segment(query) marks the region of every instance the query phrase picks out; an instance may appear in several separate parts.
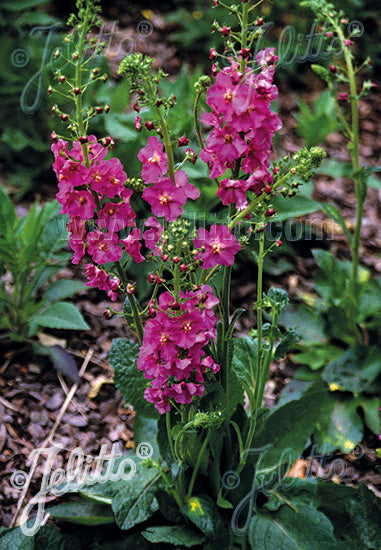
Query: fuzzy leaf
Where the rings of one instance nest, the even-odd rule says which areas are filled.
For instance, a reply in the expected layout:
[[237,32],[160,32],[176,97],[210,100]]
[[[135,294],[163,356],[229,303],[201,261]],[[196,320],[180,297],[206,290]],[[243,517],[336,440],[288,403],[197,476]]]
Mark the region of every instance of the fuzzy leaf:
[[218,532],[220,522],[216,506],[213,501],[207,495],[200,497],[194,496],[186,503],[182,509],[183,514],[204,533],[210,536]]
[[144,389],[148,386],[148,381],[145,379],[142,371],[138,370],[136,363],[139,351],[139,347],[137,343],[123,338],[118,338],[113,340],[109,355],[109,362],[114,371],[114,381],[116,386],[122,394],[124,400],[132,405],[137,412],[148,418],[157,418],[158,414],[152,404],[147,402],[143,396]]
[[284,505],[275,513],[261,512],[257,512],[250,522],[249,531],[249,542],[253,550],[272,550],[276,549],[289,550],[344,550],[348,547],[343,543],[339,543],[335,538],[332,525],[328,518],[311,505],[306,505],[305,501],[301,501],[296,511],[288,505]]
[[136,525],[143,522],[153,515],[158,509],[158,504],[155,495],[156,483],[160,476],[156,468],[143,466],[140,463],[136,473],[132,479],[122,485],[121,488],[112,500],[112,509],[115,515],[116,521],[120,529],[125,530],[130,529]]
[[81,501],[60,504],[49,509],[49,512],[54,518],[71,523],[82,525],[91,526],[110,524],[115,522],[114,516],[109,506],[91,501],[79,500]]
[[33,316],[30,320],[42,327],[46,327],[56,329],[81,330],[90,330],[89,326],[85,321],[81,313],[73,304],[64,302],[59,302],[50,306],[42,312]]
[[179,546],[187,548],[203,543],[206,539],[203,535],[196,533],[185,527],[180,525],[176,525],[172,526],[168,526],[150,527],[141,533],[149,541],[153,543],[164,543],[179,547]]
[[50,303],[70,297],[88,288],[80,281],[76,280],[65,279],[61,279],[63,280],[58,280],[50,284],[44,294],[44,298],[46,302]]
[[314,440],[318,452],[325,453],[329,453],[337,449],[347,453],[353,450],[358,443],[361,442],[363,435],[363,423],[361,418],[356,411],[357,405],[357,400],[352,398],[345,399],[345,398],[338,399],[331,395],[327,395],[328,403],[326,413],[321,415],[316,425],[316,429],[314,435]]

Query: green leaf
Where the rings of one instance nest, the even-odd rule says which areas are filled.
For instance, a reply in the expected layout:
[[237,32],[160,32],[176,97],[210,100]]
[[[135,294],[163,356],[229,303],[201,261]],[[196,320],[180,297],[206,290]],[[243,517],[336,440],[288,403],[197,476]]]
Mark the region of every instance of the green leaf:
[[87,324],[79,311],[73,304],[64,302],[59,302],[50,306],[41,313],[35,315],[30,319],[39,326],[57,329],[82,330],[89,330],[90,328],[88,324]]
[[46,355],[49,356],[53,364],[54,368],[75,382],[79,382],[80,379],[77,367],[75,361],[72,356],[67,350],[62,347],[58,345],[52,346],[46,346],[36,343],[34,347],[36,354]]
[[381,499],[376,497],[373,492],[368,489],[363,483],[346,505],[354,527],[354,533],[356,533],[359,543],[358,548],[379,550],[381,546],[381,532],[380,528],[381,506]]
[[139,351],[139,347],[137,343],[123,338],[118,338],[113,340],[109,356],[109,362],[114,371],[114,381],[116,386],[122,394],[124,400],[132,405],[138,413],[148,418],[157,418],[158,414],[153,405],[145,400],[143,394],[145,388],[148,387],[148,381],[145,379],[142,371],[138,370],[136,363]]
[[252,444],[252,449],[266,449],[261,460],[261,470],[269,469],[269,474],[274,480],[279,474],[279,467],[287,462],[290,468],[301,455],[311,436],[319,419],[329,411],[327,404],[328,393],[324,385],[320,383],[316,383],[304,393],[302,397],[288,402],[272,410],[258,429]]
[[5,534],[1,533],[0,538],[0,550],[35,550],[34,539],[33,537],[24,535],[19,527],[15,528],[9,529]]
[[369,348],[365,346],[356,346],[341,354],[340,356],[325,367],[322,377],[332,389],[343,391],[349,391],[355,394],[370,390],[373,383],[381,372],[381,362],[380,349],[376,347]]
[[13,204],[5,190],[0,186],[0,239],[6,234],[13,229],[17,221],[15,210]]
[[319,453],[330,453],[339,448],[343,452],[347,453],[353,450],[363,437],[363,423],[361,418],[356,411],[357,405],[357,400],[352,398],[347,398],[341,397],[340,399],[331,393],[327,396],[328,400],[326,412],[321,417],[316,424],[316,429],[314,433],[314,442]]
[[[132,330],[136,331],[136,328],[134,318],[130,301],[127,297],[124,302],[123,309],[123,313],[125,317],[127,323],[130,327]],[[131,296],[134,301],[138,311],[140,312],[141,310],[140,305],[138,301],[135,296]]]
[[79,500],[79,501],[62,504],[49,508],[49,512],[54,518],[71,523],[82,525],[91,526],[110,524],[115,522],[114,516],[109,506],[91,501]]
[[205,536],[195,532],[181,525],[176,525],[172,526],[168,526],[150,527],[141,533],[149,541],[153,543],[164,543],[179,547],[179,546],[189,548],[193,546],[201,544],[205,541]]
[[352,244],[352,236],[348,228],[342,215],[339,211],[333,204],[323,203],[321,207],[322,211],[332,218],[341,228],[346,236],[347,240],[350,245]]
[[247,337],[234,340],[234,352],[232,364],[232,371],[240,381],[247,394],[252,407],[254,407],[254,391],[255,383],[254,376],[258,352],[258,348],[257,341]]
[[320,312],[316,309],[303,304],[297,308],[290,306],[282,315],[279,319],[279,324],[289,329],[296,328],[300,336],[300,341],[306,345],[326,343],[327,339],[325,332],[325,323]]
[[136,448],[140,443],[148,443],[152,446],[153,452],[152,459],[156,461],[160,459],[160,453],[157,442],[158,428],[158,423],[156,419],[151,418],[147,418],[139,413],[135,415],[133,428],[134,434],[134,440]]
[[50,284],[44,294],[44,298],[46,302],[50,303],[70,297],[75,294],[82,291],[88,289],[81,281],[75,280],[64,279],[62,280],[58,280]]
[[315,274],[314,281],[316,289],[325,300],[339,306],[348,282],[351,268],[351,263],[348,261],[339,261],[330,253],[321,249],[314,249],[312,252],[320,268]]
[[315,344],[301,349],[306,350],[292,356],[292,361],[298,364],[306,365],[313,370],[317,370],[338,357],[342,354],[343,350],[332,345],[328,344]]
[[206,496],[195,496],[188,500],[182,509],[182,513],[204,533],[209,536],[211,536],[218,532],[220,520],[216,506],[210,497]]
[[380,434],[381,432],[380,416],[379,409],[380,405],[380,401],[378,397],[369,398],[362,396],[361,397],[358,402],[362,408],[364,413],[364,419],[365,423],[372,432],[376,435]]
[[284,289],[275,287],[271,287],[267,293],[264,298],[265,300],[264,306],[267,307],[267,300],[271,306],[276,312],[280,314],[285,311],[289,304],[289,298],[287,293]]
[[158,504],[155,495],[155,485],[161,477],[156,468],[143,465],[140,463],[134,476],[130,481],[121,484],[121,488],[112,500],[112,509],[115,515],[116,521],[120,529],[125,530],[130,529],[136,525],[143,522],[153,515],[158,509]]
[[233,504],[231,503],[226,499],[222,497],[223,488],[221,488],[218,494],[217,501],[217,505],[222,508],[227,509],[231,509],[233,508]]
[[128,106],[130,102],[130,96],[129,91],[130,83],[128,79],[125,79],[117,83],[111,96],[110,105],[110,109],[111,113],[122,113]]
[[136,130],[133,130],[132,127],[129,127],[124,124],[124,119],[123,115],[110,114],[105,118],[105,126],[106,130],[110,135],[116,139],[119,139],[125,142],[132,141],[136,139]]
[[305,501],[301,501],[296,511],[288,505],[281,506],[279,510],[275,513],[264,512],[258,511],[251,520],[249,528],[249,542],[253,550],[272,550],[276,549],[289,550],[343,550],[347,547],[343,543],[339,543],[335,538],[332,525],[328,518],[311,505],[306,505]]
[[278,360],[282,358],[289,352],[293,345],[297,343],[299,339],[299,333],[294,329],[288,329],[283,336],[281,341],[276,347],[274,355],[274,359]]
[[276,221],[284,221],[293,218],[297,218],[320,210],[321,206],[320,203],[307,197],[295,196],[291,198],[285,198],[278,194],[272,201],[273,205],[276,210]]

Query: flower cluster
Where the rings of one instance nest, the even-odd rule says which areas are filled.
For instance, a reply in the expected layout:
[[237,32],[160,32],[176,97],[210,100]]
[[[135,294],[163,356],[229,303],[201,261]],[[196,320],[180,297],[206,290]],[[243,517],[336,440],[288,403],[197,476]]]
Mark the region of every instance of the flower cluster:
[[143,342],[137,363],[138,368],[144,372],[146,378],[151,380],[151,386],[144,391],[145,399],[154,404],[161,415],[170,410],[170,399],[181,404],[190,404],[194,396],[202,396],[204,388],[203,384],[205,371],[209,369],[214,373],[218,372],[219,367],[204,348],[215,335],[215,328],[216,320],[213,309],[219,302],[208,285],[204,285],[192,291],[180,292],[180,298],[177,302],[169,291],[165,292],[160,296],[155,318],[148,320],[145,327]]
[[274,48],[267,48],[256,55],[260,70],[257,74],[251,69],[247,68],[244,76],[237,61],[231,60],[230,66],[223,69],[217,74],[216,81],[207,93],[207,103],[213,112],[204,114],[200,120],[214,127],[206,141],[206,147],[200,153],[201,159],[209,165],[211,179],[225,175],[227,168],[233,169],[235,164],[239,159],[241,171],[245,174],[249,174],[249,178],[235,179],[224,178],[220,183],[217,194],[224,205],[235,203],[238,210],[247,208],[246,192],[251,191],[259,195],[267,185],[271,191],[272,176],[269,170],[269,160],[272,136],[281,126],[281,122],[276,113],[270,111],[270,105],[277,95],[277,87],[272,84],[274,73],[274,65],[277,59]]
[[[55,159],[53,167],[58,179],[59,191],[56,196],[62,207],[61,213],[68,214],[70,219],[67,226],[70,233],[69,242],[74,253],[71,263],[78,264],[86,252],[90,255],[94,264],[100,265],[121,260],[124,249],[137,263],[145,260],[141,253],[140,230],[135,227],[135,214],[130,205],[130,199],[133,191],[125,187],[127,176],[120,161],[116,158],[105,160],[108,149],[96,141],[95,135],[85,138],[88,167],[84,161],[83,144],[75,140],[70,151],[67,142],[61,139],[53,141],[52,149]],[[93,265],[91,269],[88,265],[86,271],[90,281],[88,286],[96,286],[101,289],[107,290],[112,300],[116,299],[117,278],[109,280],[107,273]],[[127,227],[134,227],[128,237],[122,238],[119,232]],[[87,224],[91,219],[91,225]]]
[[142,196],[150,205],[154,215],[158,217],[163,217],[169,222],[176,220],[183,212],[182,208],[186,202],[187,198],[195,199],[199,197],[200,193],[193,185],[189,183],[187,174],[182,170],[178,170],[175,174],[175,180],[174,182],[166,175],[168,170],[167,154],[163,152],[163,144],[155,137],[148,137],[147,145],[139,151],[138,158],[143,163],[141,175],[144,181],[148,184],[154,183],[153,187],[147,187],[144,191]]

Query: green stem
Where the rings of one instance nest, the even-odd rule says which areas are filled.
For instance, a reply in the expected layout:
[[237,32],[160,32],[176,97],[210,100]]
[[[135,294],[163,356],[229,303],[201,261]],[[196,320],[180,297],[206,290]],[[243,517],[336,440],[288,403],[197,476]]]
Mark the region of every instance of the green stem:
[[[82,77],[81,72],[87,29],[88,25],[89,5],[87,4],[84,18],[82,23],[77,54],[78,54],[75,65],[75,87],[82,91],[77,95],[75,96],[76,114],[79,135],[84,137],[85,132],[82,109],[83,105],[82,90]],[[81,145],[83,157],[86,168],[90,167],[88,152],[86,144]]]
[[334,95],[334,103],[339,117],[347,133],[350,140],[354,139],[353,138],[352,132],[347,123],[336,98]]
[[195,97],[194,112],[194,125],[199,144],[202,150],[203,148],[204,150],[204,143],[202,137],[198,116],[199,102],[203,92],[201,90],[199,93],[198,91],[196,98]]
[[262,369],[262,330],[263,326],[262,311],[262,297],[263,275],[263,260],[265,255],[264,250],[264,232],[261,232],[260,235],[258,265],[257,290],[257,334],[258,348],[255,372],[255,389],[254,396],[255,410],[251,412],[249,430],[245,443],[244,448],[237,470],[237,474],[239,474],[245,466],[247,457],[247,452],[251,445],[255,432],[257,420],[257,414],[263,398],[263,389],[261,394],[262,383],[264,389],[264,384],[269,371],[265,374],[266,369]]
[[167,486],[169,491],[173,496],[180,509],[182,508],[183,504],[183,503],[180,497],[177,492],[171,485],[172,485],[166,474],[162,468],[159,464],[155,463],[154,466],[157,468],[161,475],[163,480]]
[[[267,195],[263,192],[262,194],[257,197],[251,202],[247,208],[237,213],[232,220],[229,225],[229,229],[232,230],[237,224],[240,221],[255,208],[255,206],[259,204]],[[280,178],[277,182],[273,184],[272,189],[274,190],[278,187],[292,175],[291,171],[288,171],[285,175]]]
[[127,297],[129,301],[131,308],[137,333],[138,339],[140,344],[142,344],[144,331],[140,315],[136,304],[135,297],[132,295],[127,293]]
[[204,441],[199,454],[194,468],[192,474],[191,478],[186,497],[186,500],[189,500],[192,494],[192,493],[196,479],[203,457],[211,436],[211,430],[208,430],[207,436],[206,437]]
[[166,423],[167,435],[171,451],[172,454],[174,459],[175,459],[175,452],[173,440],[171,433],[171,427],[170,416],[170,412],[166,412]]
[[352,124],[352,133],[350,146],[349,150],[352,158],[353,178],[355,185],[356,209],[356,221],[352,244],[352,266],[351,275],[348,287],[351,301],[351,311],[349,317],[351,323],[354,336],[357,342],[361,343],[361,336],[356,324],[356,316],[358,305],[358,288],[359,252],[364,204],[366,195],[363,191],[360,171],[359,148],[359,124],[358,99],[356,85],[355,73],[349,48],[344,45],[345,37],[340,27],[335,25],[339,37],[344,49],[344,53],[350,87]]
[[160,107],[155,104],[154,108],[156,116],[159,122],[160,128],[162,133],[165,146],[165,150],[167,155],[168,161],[168,174],[171,180],[175,183],[174,170],[174,164],[172,148],[168,131],[167,125],[162,115]]
[[[249,4],[249,2],[246,2],[243,6],[242,20],[241,43],[241,48],[243,49],[247,47],[248,24]],[[244,75],[245,75],[246,65],[246,58],[242,57],[240,63],[240,72]]]

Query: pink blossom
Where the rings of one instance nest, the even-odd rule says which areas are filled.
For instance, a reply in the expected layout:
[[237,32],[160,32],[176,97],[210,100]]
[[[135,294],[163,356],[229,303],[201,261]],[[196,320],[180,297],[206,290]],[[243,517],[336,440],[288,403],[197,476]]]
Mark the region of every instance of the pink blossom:
[[237,131],[232,126],[224,126],[226,127],[214,129],[209,136],[206,141],[207,146],[211,151],[215,153],[220,162],[231,162],[239,158],[243,154],[247,147],[246,143],[239,136]]
[[165,178],[154,184],[154,186],[145,189],[142,196],[150,205],[154,216],[163,217],[169,222],[174,221],[183,211],[182,207],[185,203],[187,199],[187,195],[183,189],[176,187],[174,183],[169,178]]
[[86,284],[86,286],[95,287],[101,290],[106,290],[108,295],[114,302],[117,298],[117,291],[120,281],[117,277],[110,278],[108,274],[103,270],[100,269],[92,264],[87,264],[85,267],[86,275],[89,280]]
[[72,218],[78,217],[83,220],[87,220],[92,219],[94,215],[94,211],[96,207],[92,195],[89,191],[85,190],[71,192],[66,198],[65,203],[62,208],[61,213],[65,214],[66,213]]
[[150,228],[143,233],[143,238],[145,242],[146,247],[154,252],[155,256],[160,254],[160,252],[156,246],[163,232],[163,227],[155,217],[149,217],[146,221],[144,225]]
[[202,265],[202,269],[207,269],[212,268],[217,265],[232,265],[234,262],[234,256],[241,248],[236,237],[231,232],[228,226],[222,225],[221,226],[213,225],[212,226],[209,232],[202,227],[198,231],[197,237],[194,241],[194,245],[198,248],[205,247],[205,251],[201,253]]
[[126,251],[134,260],[137,263],[143,262],[145,260],[144,256],[140,252],[142,245],[140,241],[141,237],[141,231],[135,227],[130,233],[128,237],[120,240],[120,244],[123,245]]
[[87,234],[88,247],[88,251],[95,263],[102,264],[109,262],[115,262],[119,261],[122,255],[122,250],[118,244],[118,238],[116,233],[103,233],[98,229]]
[[140,150],[138,154],[138,158],[142,163],[143,165],[141,174],[144,181],[148,183],[156,183],[167,171],[167,155],[163,152],[164,146],[156,137],[150,136],[145,147]]
[[226,163],[221,162],[218,158],[217,154],[210,149],[206,148],[200,151],[200,158],[204,161],[202,162],[208,163],[209,167],[209,178],[213,179],[217,178],[225,173],[227,168]]
[[185,193],[186,197],[192,200],[197,199],[200,195],[199,189],[195,188],[193,184],[189,183],[188,177],[185,171],[181,170],[177,170],[175,174],[175,183],[177,188],[182,188]]
[[217,195],[221,200],[224,205],[228,205],[234,202],[237,206],[237,209],[241,210],[246,208],[248,205],[246,198],[246,191],[248,186],[246,181],[238,180],[225,179],[220,182],[220,186],[217,192]]
[[101,228],[107,227],[108,231],[115,232],[122,230],[127,226],[134,226],[134,219],[136,215],[128,203],[106,203],[103,209],[98,211],[98,226]]
[[144,395],[147,401],[153,403],[161,415],[170,410],[170,399],[180,404],[190,404],[194,398],[203,396],[203,386],[204,374],[208,369],[215,374],[220,368],[207,353],[204,348],[215,335],[216,318],[212,309],[218,303],[218,299],[214,297],[211,288],[206,284],[194,291],[180,292],[180,309],[173,310],[171,306],[174,301],[173,295],[168,291],[160,295],[156,317],[147,321],[137,363],[138,368],[144,372],[145,378],[150,379],[150,387],[145,390]]
[[173,384],[172,387],[165,392],[167,396],[173,398],[177,403],[182,404],[188,404],[192,403],[192,398],[196,395],[200,397],[203,395],[204,387],[200,384],[195,384],[191,382],[187,383],[183,381],[177,384]]

